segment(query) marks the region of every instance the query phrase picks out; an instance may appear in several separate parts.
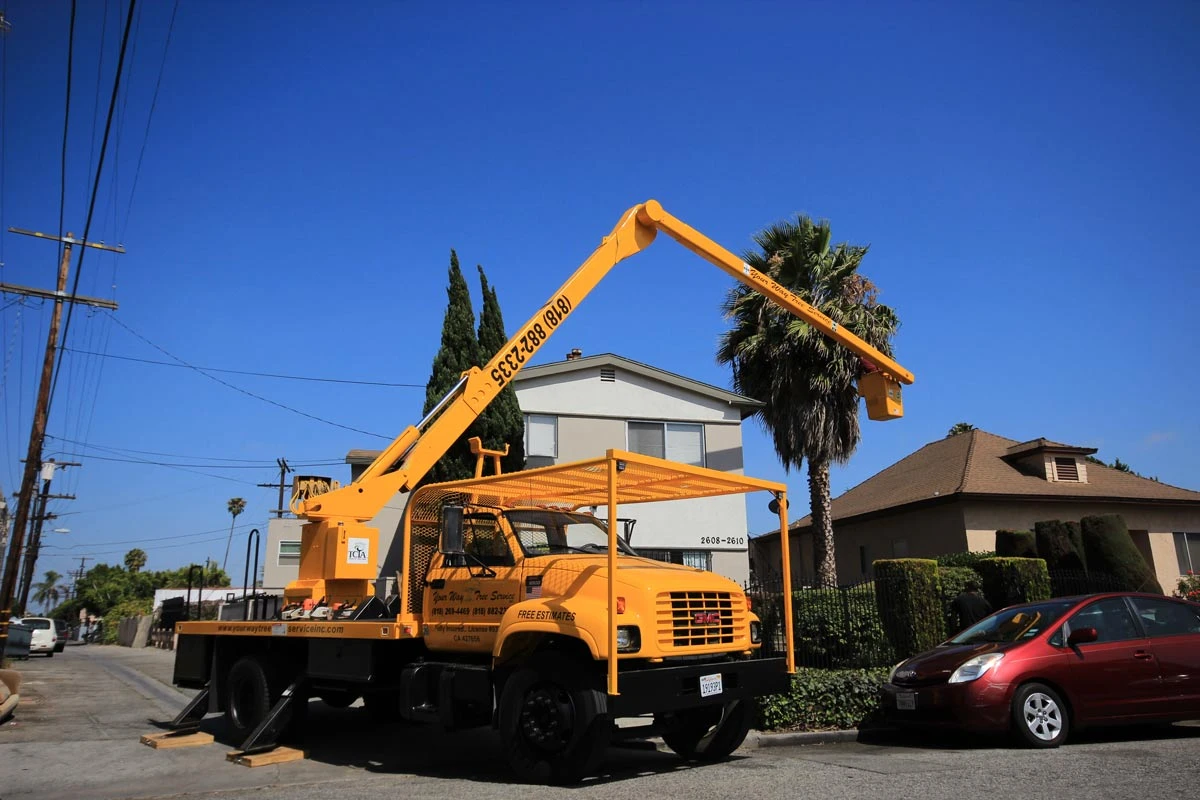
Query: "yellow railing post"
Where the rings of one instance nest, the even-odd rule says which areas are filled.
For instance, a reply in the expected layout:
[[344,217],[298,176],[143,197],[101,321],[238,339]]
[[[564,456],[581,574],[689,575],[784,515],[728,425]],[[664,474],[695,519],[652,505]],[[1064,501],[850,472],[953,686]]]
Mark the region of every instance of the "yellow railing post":
[[609,524],[608,563],[608,662],[607,691],[609,695],[618,695],[616,605],[616,586],[615,579],[617,568],[617,529],[619,524],[617,516],[617,461],[612,450],[608,450],[607,466]]
[[780,529],[781,535],[780,539],[782,552],[783,588],[783,600],[787,669],[790,674],[796,672],[795,661],[795,651],[793,641],[793,607],[791,583],[790,548],[788,533],[787,500],[786,493],[782,492],[778,498]]

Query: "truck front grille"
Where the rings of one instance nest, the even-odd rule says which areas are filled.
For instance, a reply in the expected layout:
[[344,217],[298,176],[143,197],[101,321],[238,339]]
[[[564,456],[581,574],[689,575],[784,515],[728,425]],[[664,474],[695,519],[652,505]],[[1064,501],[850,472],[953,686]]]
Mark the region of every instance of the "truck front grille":
[[727,592],[670,592],[659,594],[657,598],[657,631],[659,646],[663,648],[689,648],[733,644],[737,638],[736,631],[746,630],[746,612],[744,599]]

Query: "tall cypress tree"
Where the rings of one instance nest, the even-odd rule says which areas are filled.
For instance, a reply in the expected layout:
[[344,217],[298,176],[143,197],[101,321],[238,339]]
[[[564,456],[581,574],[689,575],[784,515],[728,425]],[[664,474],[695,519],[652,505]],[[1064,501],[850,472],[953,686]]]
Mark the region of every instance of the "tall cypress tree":
[[[505,444],[509,444],[509,454],[501,460],[503,470],[507,473],[523,469],[525,464],[524,439],[524,421],[515,390],[511,381],[481,415],[483,446],[490,449],[503,449]],[[483,267],[478,265],[483,301],[478,332],[478,340],[483,362],[489,361],[508,340],[496,291],[488,282]]]
[[[447,291],[448,303],[444,318],[440,348],[433,361],[431,374],[427,384],[423,414],[427,414],[460,380],[462,373],[473,367],[481,366],[480,349],[475,330],[475,319],[468,288],[460,268],[456,252],[452,248]],[[422,483],[438,482],[472,477],[474,473],[474,458],[470,453],[466,439],[474,435],[479,435],[478,422],[454,443],[430,471]]]

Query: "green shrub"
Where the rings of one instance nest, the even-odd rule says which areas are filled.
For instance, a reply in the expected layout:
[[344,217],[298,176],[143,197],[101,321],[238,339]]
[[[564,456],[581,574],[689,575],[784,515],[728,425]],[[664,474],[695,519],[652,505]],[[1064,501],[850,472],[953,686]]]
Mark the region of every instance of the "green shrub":
[[124,600],[113,606],[103,618],[103,639],[105,644],[113,644],[117,643],[120,621],[125,618],[150,614],[153,606],[153,598]]
[[996,556],[1002,558],[1006,557],[1013,558],[1038,558],[1035,536],[1031,531],[996,530]]
[[977,570],[966,567],[939,567],[939,574],[941,590],[940,596],[945,624],[945,631],[948,637],[961,630],[962,626],[957,614],[952,605],[955,598],[965,591],[968,583],[972,582],[981,587],[983,582],[981,576]]
[[944,615],[941,604],[941,593],[937,562],[933,559],[904,559],[878,560],[873,563],[876,597],[883,628],[894,649],[897,659],[906,658],[936,645],[945,639]]
[[985,596],[994,609],[998,610],[1009,605],[1047,599],[1051,596],[1050,580],[1045,560],[1038,558],[1006,558],[998,557],[980,562],[979,572],[983,580],[981,586]]
[[873,583],[867,583],[856,586],[838,589],[810,589],[793,592],[793,607],[794,641],[798,662],[806,665],[833,668],[856,668],[890,666],[895,660],[891,646],[884,634],[877,609]]
[[1049,570],[1069,570],[1084,571],[1085,567],[1082,551],[1081,531],[1078,523],[1052,520],[1035,522],[1036,547],[1038,555],[1046,561]]
[[969,551],[967,552],[962,552],[939,555],[936,560],[939,567],[965,567],[974,569],[980,560],[992,558],[998,555],[993,551]]
[[1119,514],[1118,515],[1086,516],[1080,521],[1087,563],[1090,571],[1110,574],[1124,590],[1164,593],[1153,572],[1132,540],[1123,519]]
[[888,674],[888,669],[862,670],[832,670],[799,668],[792,678],[789,690],[783,693],[757,698],[758,714],[757,727],[761,730],[819,730],[855,728],[877,716],[880,711],[880,693]]

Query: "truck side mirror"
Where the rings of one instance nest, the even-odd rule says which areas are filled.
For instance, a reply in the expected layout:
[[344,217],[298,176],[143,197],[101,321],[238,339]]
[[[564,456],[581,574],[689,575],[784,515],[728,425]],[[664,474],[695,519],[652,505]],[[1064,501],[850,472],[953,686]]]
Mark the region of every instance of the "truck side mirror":
[[444,506],[442,512],[442,526],[440,548],[440,552],[445,555],[461,555],[465,553],[463,519],[463,508],[459,506]]

